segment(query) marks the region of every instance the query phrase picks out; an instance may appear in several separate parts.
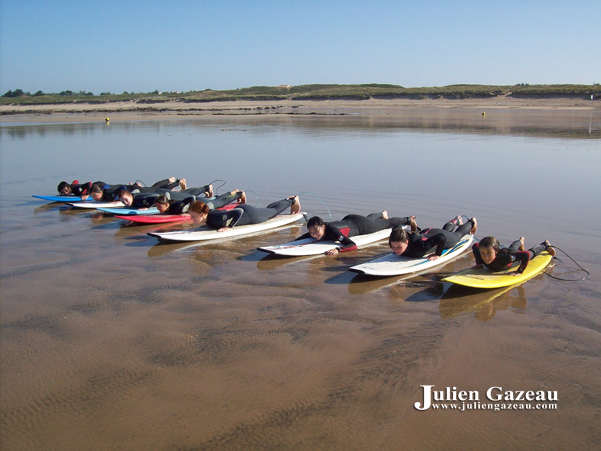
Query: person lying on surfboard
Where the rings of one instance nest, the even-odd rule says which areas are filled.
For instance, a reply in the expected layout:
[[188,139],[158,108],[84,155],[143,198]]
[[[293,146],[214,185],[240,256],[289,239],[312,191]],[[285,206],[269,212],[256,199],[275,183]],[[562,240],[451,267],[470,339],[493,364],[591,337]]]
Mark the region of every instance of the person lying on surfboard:
[[[232,191],[213,198],[213,189],[212,184],[197,188],[186,188],[186,184],[185,179],[181,179],[180,184],[182,191],[173,191],[165,189],[160,189],[153,193],[143,193],[133,194],[125,190],[119,190],[118,195],[119,200],[126,206],[135,208],[141,210],[145,210],[154,206],[158,209],[161,214],[175,214],[179,215],[187,212],[191,204],[195,201],[199,201],[205,203],[212,209],[220,208],[236,200],[240,203],[245,203],[246,199],[244,192],[239,190]],[[201,194],[207,197],[200,197]]]
[[547,240],[538,245],[533,247],[526,252],[524,246],[525,238],[523,237],[515,241],[507,248],[502,248],[498,240],[492,236],[487,236],[478,243],[473,244],[472,249],[473,254],[476,260],[476,264],[473,268],[481,268],[483,265],[493,272],[506,270],[519,265],[519,268],[512,275],[516,276],[523,273],[528,266],[528,262],[545,250],[553,257],[556,252]]
[[[78,180],[75,180],[70,184],[65,181],[62,181],[58,184],[57,189],[60,195],[65,196],[72,195],[76,196],[80,196],[84,200],[87,198],[93,185],[96,184],[103,185],[107,185],[105,182],[99,181],[92,183],[93,182],[88,182],[80,184]],[[113,185],[116,186],[125,186],[123,185]]]
[[103,182],[97,182],[92,185],[89,191],[89,193],[94,200],[98,202],[102,201],[109,202],[113,202],[117,200],[118,195],[117,191],[123,189],[132,193],[153,193],[160,189],[166,189],[171,190],[179,185],[180,180],[174,177],[170,177],[169,179],[160,180],[150,187],[145,187],[138,184],[116,185],[103,184]]
[[300,201],[298,196],[289,196],[291,197],[274,202],[263,208],[254,207],[246,204],[241,204],[229,211],[217,210],[211,209],[207,204],[200,201],[196,201],[191,204],[188,212],[195,224],[201,226],[206,225],[221,232],[229,229],[235,226],[263,223],[282,213],[285,209],[290,208],[290,214],[293,215],[300,213]]
[[65,181],[61,181],[56,188],[61,196],[67,196],[71,195],[78,196],[87,196],[92,184],[91,182],[87,182],[81,185],[78,180],[75,180],[70,184]]
[[469,233],[473,235],[477,230],[477,223],[476,218],[472,218],[463,225],[461,215],[457,217],[446,223],[442,229],[436,228],[431,228],[419,230],[414,220],[411,223],[412,232],[409,233],[401,228],[394,228],[389,238],[389,245],[394,254],[407,257],[414,258],[421,258],[427,255],[432,249],[436,248],[435,252],[427,257],[431,261],[438,259],[442,254],[443,250],[452,248],[460,241],[462,237]]
[[342,220],[325,223],[320,217],[316,216],[310,218],[307,224],[308,232],[293,241],[297,241],[311,237],[318,241],[323,240],[340,241],[340,247],[326,251],[325,255],[332,256],[336,255],[340,252],[346,252],[358,249],[356,243],[351,240],[350,237],[374,233],[388,228],[407,225],[415,222],[415,216],[389,218],[387,211],[377,213],[372,213],[366,217],[360,215],[352,214],[345,216]]

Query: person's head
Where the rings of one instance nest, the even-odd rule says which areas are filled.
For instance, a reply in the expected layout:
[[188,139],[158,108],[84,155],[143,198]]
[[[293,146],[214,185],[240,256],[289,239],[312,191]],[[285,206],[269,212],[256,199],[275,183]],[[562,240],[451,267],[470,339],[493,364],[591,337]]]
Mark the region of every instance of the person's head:
[[58,185],[57,189],[60,194],[63,195],[70,195],[72,192],[70,184],[69,184],[65,181],[61,181]]
[[478,249],[480,253],[480,256],[484,262],[484,263],[489,264],[494,261],[498,254],[500,250],[500,243],[495,237],[491,236],[487,236],[480,240]]
[[400,255],[404,253],[408,246],[409,239],[409,235],[407,231],[401,227],[393,228],[389,237],[389,245],[391,249],[396,255]]
[[311,237],[319,241],[324,237],[325,233],[326,226],[323,220],[319,216],[311,217],[307,223],[307,228]]
[[161,195],[156,198],[155,202],[155,206],[159,211],[162,214],[166,212],[169,208],[170,204],[168,199],[165,195]]
[[207,219],[210,209],[207,205],[202,202],[198,201],[194,201],[190,206],[188,211],[194,223],[198,225],[198,224],[205,223]]
[[98,202],[98,201],[102,200],[103,194],[103,187],[99,184],[93,184],[90,190],[90,194],[93,199]]
[[120,189],[115,193],[117,198],[126,206],[130,207],[133,203],[133,195],[128,191],[124,189]]

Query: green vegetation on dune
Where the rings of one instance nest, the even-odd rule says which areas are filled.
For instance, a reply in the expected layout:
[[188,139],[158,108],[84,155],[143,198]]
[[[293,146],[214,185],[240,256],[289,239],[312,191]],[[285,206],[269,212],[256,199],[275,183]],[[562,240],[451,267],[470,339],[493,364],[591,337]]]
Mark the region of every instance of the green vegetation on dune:
[[468,85],[461,84],[438,87],[407,88],[398,85],[370,83],[352,85],[318,84],[291,86],[260,86],[220,91],[208,89],[202,91],[176,92],[126,93],[121,94],[103,93],[96,95],[83,91],[76,92],[70,91],[48,94],[38,90],[34,95],[19,89],[9,91],[0,98],[0,104],[31,105],[77,103],[99,104],[113,102],[134,102],[144,104],[163,103],[169,101],[194,102],[203,102],[249,100],[267,101],[272,100],[343,100],[347,99],[362,100],[373,98],[384,99],[388,98],[425,99],[445,98],[452,99],[488,98],[505,95],[520,98],[544,98],[565,97],[589,99],[592,94],[596,98],[601,98],[601,86],[597,84],[593,85],[534,85],[522,84],[510,86]]

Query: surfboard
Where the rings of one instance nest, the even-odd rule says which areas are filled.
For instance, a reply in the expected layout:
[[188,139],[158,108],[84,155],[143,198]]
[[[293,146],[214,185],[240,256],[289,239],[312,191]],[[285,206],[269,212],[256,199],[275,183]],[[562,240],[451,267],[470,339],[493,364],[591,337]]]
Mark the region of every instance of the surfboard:
[[109,208],[101,207],[103,208],[96,208],[101,212],[115,215],[130,216],[141,216],[156,215],[160,214],[159,210],[155,207],[153,207],[143,210],[136,209],[127,207]]
[[279,215],[263,223],[246,225],[234,227],[223,232],[218,232],[217,230],[204,226],[198,229],[187,231],[182,231],[159,233],[148,233],[148,235],[167,241],[202,241],[235,237],[266,231],[279,227],[289,225],[305,217],[303,213],[299,213],[294,215]]
[[188,222],[192,221],[189,215],[164,215],[161,214],[157,215],[131,215],[129,216],[115,215],[115,218],[127,220],[131,221],[135,223],[144,224],[156,224],[169,223],[184,222]]
[[548,266],[552,259],[552,255],[545,251],[529,262],[523,274],[519,275],[514,275],[519,267],[519,265],[507,271],[492,272],[486,268],[473,269],[469,269],[448,277],[442,279],[442,281],[473,288],[479,288],[488,289],[499,288],[522,283],[532,278],[541,272]]
[[70,202],[67,204],[75,208],[88,209],[111,208],[119,207],[123,207],[124,205],[121,201],[109,202],[99,202],[92,201],[88,202],[84,202],[72,203]]
[[74,202],[93,202],[93,199],[90,197],[86,198],[86,200],[82,201],[81,197],[72,195],[60,196],[61,195],[55,196],[48,196],[36,195],[32,195],[32,197],[53,202],[61,202],[65,203]]
[[[156,214],[148,214],[144,215],[143,213],[136,214],[122,213],[119,214],[115,214],[115,218],[127,220],[137,223],[144,224],[156,224],[180,222],[188,222],[192,221],[189,215]],[[239,204],[229,204],[216,210],[230,210],[236,207]],[[100,209],[101,211],[105,211],[107,209]],[[116,211],[122,209],[111,209]]]
[[[324,254],[326,251],[337,248],[341,242],[328,240],[318,241],[312,238],[306,238],[306,239],[270,246],[259,247],[258,250],[281,256],[287,256],[291,257],[306,256]],[[371,234],[361,235],[350,237],[351,240],[357,244],[357,247],[365,246],[386,239],[390,236],[391,227]],[[408,229],[410,226],[402,226]]]
[[400,256],[393,253],[387,255],[369,262],[351,267],[351,271],[372,276],[385,277],[396,276],[418,272],[422,272],[447,263],[458,256],[469,248],[473,240],[473,236],[468,234],[461,239],[454,247],[443,251],[442,256],[432,262],[426,258],[412,258]]

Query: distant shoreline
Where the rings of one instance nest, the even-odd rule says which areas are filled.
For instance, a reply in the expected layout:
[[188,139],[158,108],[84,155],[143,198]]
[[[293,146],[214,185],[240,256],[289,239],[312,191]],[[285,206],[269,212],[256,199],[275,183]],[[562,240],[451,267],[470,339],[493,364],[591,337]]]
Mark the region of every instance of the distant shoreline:
[[180,101],[174,100],[155,104],[149,103],[139,103],[134,100],[100,103],[73,102],[58,104],[16,104],[0,105],[0,120],[4,122],[43,121],[85,121],[103,119],[110,114],[116,119],[125,120],[171,117],[242,116],[287,115],[303,116],[360,114],[371,115],[393,114],[397,111],[409,108],[464,109],[496,109],[590,111],[601,110],[601,101],[578,98],[553,97],[537,98],[514,98],[504,95],[494,97],[462,99],[451,99],[437,98],[415,99],[319,100],[242,100],[203,102]]

